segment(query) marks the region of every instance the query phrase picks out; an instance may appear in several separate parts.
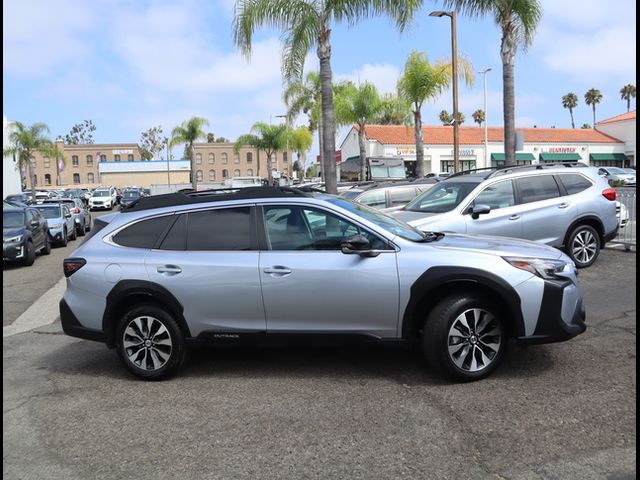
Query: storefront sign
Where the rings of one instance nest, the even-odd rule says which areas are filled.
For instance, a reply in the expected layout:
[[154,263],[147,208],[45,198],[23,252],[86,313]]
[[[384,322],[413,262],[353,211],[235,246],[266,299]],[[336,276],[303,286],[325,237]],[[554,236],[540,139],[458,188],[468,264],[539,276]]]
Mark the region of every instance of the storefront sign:
[[132,154],[134,153],[132,149],[127,149],[123,150],[112,150],[112,154]]
[[416,154],[416,148],[414,147],[401,147],[403,148],[398,147],[397,149],[396,147],[396,155],[399,156],[415,156]]
[[[462,156],[475,156],[475,151],[476,150],[467,148],[468,149],[459,149],[459,155]],[[451,155],[455,155],[455,153],[453,149],[451,151]]]
[[577,149],[577,147],[549,147],[548,149],[548,153],[575,153]]

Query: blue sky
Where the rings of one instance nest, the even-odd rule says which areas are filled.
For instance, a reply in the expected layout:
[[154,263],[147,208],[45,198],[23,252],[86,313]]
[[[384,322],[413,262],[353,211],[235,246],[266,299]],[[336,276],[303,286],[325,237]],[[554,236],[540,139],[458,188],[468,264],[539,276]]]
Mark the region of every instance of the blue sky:
[[[195,115],[209,119],[211,133],[233,139],[249,130],[255,121],[276,122],[285,109],[281,99],[280,46],[278,31],[260,30],[255,37],[251,61],[247,61],[234,46],[231,33],[234,0],[187,0],[157,1],[129,0],[4,0],[3,5],[3,114],[9,119],[29,124],[42,121],[50,126],[52,138],[68,133],[73,125],[89,118],[96,124],[95,143],[138,142],[142,131],[160,124],[166,133],[184,120]],[[519,52],[516,62],[516,123],[518,127],[570,127],[569,112],[561,106],[561,95],[574,91],[581,101],[574,113],[577,125],[592,123],[591,109],[582,102],[585,91],[597,87],[605,96],[596,109],[599,120],[627,111],[618,91],[624,84],[636,84],[636,5],[634,0],[542,0],[544,14],[532,47],[526,52]],[[450,19],[429,17],[428,12],[442,9],[442,4],[427,1],[411,26],[401,35],[384,19],[370,19],[354,27],[337,24],[332,31],[333,78],[374,82],[381,91],[395,91],[395,84],[410,50],[424,51],[432,61],[450,57]],[[492,68],[488,75],[488,125],[502,125],[502,71],[499,53],[500,31],[490,19],[472,19],[458,16],[458,50],[471,60],[476,70]],[[460,86],[460,109],[472,125],[471,112],[483,107],[483,77],[479,74],[473,87]],[[423,109],[424,124],[438,124],[438,112],[443,109],[452,110],[451,92],[447,92]],[[307,69],[318,69],[314,50],[308,55]],[[336,138],[339,146],[345,130]],[[305,124],[302,116],[295,124]]]

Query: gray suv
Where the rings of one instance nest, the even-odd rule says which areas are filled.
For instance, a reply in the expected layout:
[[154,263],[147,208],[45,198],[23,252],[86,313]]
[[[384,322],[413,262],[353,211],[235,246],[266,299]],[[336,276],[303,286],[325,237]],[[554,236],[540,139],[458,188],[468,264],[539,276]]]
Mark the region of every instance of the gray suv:
[[603,245],[615,237],[618,227],[618,220],[616,216],[616,191],[598,174],[596,169],[582,164],[564,164],[560,165],[536,165],[467,172],[452,175],[392,214],[398,218],[421,230],[497,235],[537,241],[564,250],[579,268],[590,266],[595,262]]
[[63,264],[68,284],[60,306],[62,327],[67,335],[103,342],[117,351],[125,366],[140,378],[152,380],[168,377],[184,363],[189,343],[235,344],[286,339],[339,341],[354,340],[404,342],[421,345],[430,366],[459,380],[477,380],[490,374],[500,362],[509,338],[524,343],[545,343],[567,340],[585,331],[585,312],[573,262],[559,250],[532,242],[494,237],[422,232],[394,218],[360,204],[331,195],[309,193],[282,187],[255,187],[224,194],[217,192],[177,193],[143,198],[122,212],[96,218],[93,231]]

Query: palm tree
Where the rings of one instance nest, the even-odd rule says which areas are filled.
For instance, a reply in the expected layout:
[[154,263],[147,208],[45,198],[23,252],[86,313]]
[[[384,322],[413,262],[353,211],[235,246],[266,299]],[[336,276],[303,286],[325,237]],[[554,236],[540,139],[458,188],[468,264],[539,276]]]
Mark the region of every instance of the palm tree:
[[20,122],[11,122],[11,133],[9,133],[9,147],[3,148],[3,157],[13,157],[20,172],[24,170],[28,173],[29,185],[34,199],[36,183],[34,178],[33,165],[34,154],[38,152],[45,156],[55,158],[56,166],[61,158],[64,163],[64,155],[50,139],[44,135],[49,132],[49,127],[43,123],[36,123],[28,127]]
[[463,112],[458,112],[458,120],[457,120],[459,125],[463,124],[465,122],[466,118]]
[[570,92],[562,97],[562,104],[564,108],[568,108],[570,113],[571,118],[571,122],[572,128],[576,129],[575,128],[573,113],[573,109],[578,105],[578,98],[576,94]]
[[360,180],[366,180],[367,164],[367,155],[365,142],[366,138],[366,125],[372,122],[382,109],[382,103],[376,87],[371,83],[365,82],[359,86],[357,86],[351,82],[347,82],[342,86],[340,95],[336,97],[335,109],[336,123],[340,125],[351,124],[356,124],[358,127],[358,135],[360,158],[360,165],[361,169],[360,176]]
[[542,15],[541,5],[538,0],[445,0],[445,6],[458,10],[471,16],[488,16],[494,19],[502,29],[501,52],[503,68],[503,101],[505,165],[515,165],[515,81],[514,77],[515,61],[518,45],[525,49],[531,45],[534,34]]
[[479,109],[472,113],[472,116],[475,123],[477,123],[480,127],[485,121],[485,114],[484,110],[480,109]]
[[402,99],[397,94],[389,93],[385,93],[381,98],[381,110],[377,117],[374,119],[374,123],[384,125],[409,125],[411,122],[412,111],[411,110],[411,105]]
[[627,110],[629,113],[630,109],[630,106],[631,98],[636,98],[636,88],[635,86],[631,84],[626,84],[620,91],[621,99],[626,100],[627,104]]
[[[411,104],[414,121],[416,148],[416,175],[420,178],[424,176],[424,143],[422,125],[421,108],[426,99],[433,99],[439,95],[449,86],[452,76],[452,68],[451,63],[441,60],[431,65],[423,52],[412,51],[407,60],[401,77],[398,82],[398,94],[402,99]],[[461,77],[470,85],[473,80],[473,70],[470,62],[464,59],[458,59],[458,70]]]
[[234,145],[234,151],[238,152],[242,146],[250,146],[266,152],[267,158],[268,184],[273,185],[272,164],[272,156],[275,152],[286,149],[287,139],[291,132],[285,124],[276,125],[272,125],[262,122],[256,122],[251,129],[251,133],[242,135],[237,139]]
[[304,178],[306,166],[306,152],[311,148],[313,141],[313,136],[309,128],[302,126],[290,132],[289,142],[292,149],[296,152],[298,157],[297,161],[300,167],[302,180]]
[[453,122],[453,115],[449,114],[447,110],[442,110],[439,114],[439,119],[443,125],[444,126],[452,126]]
[[189,154],[192,186],[193,190],[197,190],[197,178],[195,168],[195,157],[193,144],[199,139],[207,140],[207,135],[203,129],[206,126],[210,126],[208,120],[200,117],[192,117],[192,118],[182,123],[181,125],[174,128],[171,135],[170,147],[184,143]]
[[240,0],[236,3],[233,23],[234,41],[246,55],[250,55],[253,32],[261,26],[281,28],[284,32],[283,73],[286,82],[301,77],[303,73],[305,58],[309,50],[315,46],[320,65],[320,70],[322,121],[322,150],[321,155],[326,188],[329,193],[337,193],[337,185],[335,159],[335,132],[333,102],[330,35],[332,23],[345,21],[352,25],[363,19],[378,15],[388,15],[402,31],[422,4],[422,0],[352,0],[348,1],[308,0]]
[[586,105],[591,105],[593,110],[593,129],[596,125],[596,105],[602,101],[603,95],[598,89],[592,88],[586,92],[584,96]]

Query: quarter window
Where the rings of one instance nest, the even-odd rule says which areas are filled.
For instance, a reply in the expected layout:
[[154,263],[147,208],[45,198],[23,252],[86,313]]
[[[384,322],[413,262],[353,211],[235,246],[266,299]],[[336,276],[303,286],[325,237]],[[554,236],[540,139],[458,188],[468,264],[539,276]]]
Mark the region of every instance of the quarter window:
[[578,193],[592,186],[591,182],[580,174],[560,174],[559,177],[561,182],[569,195]]
[[513,184],[511,180],[506,180],[489,185],[478,194],[473,203],[476,205],[488,205],[492,210],[509,207],[515,205],[515,197],[513,188]]
[[518,189],[520,196],[520,201],[524,204],[559,197],[560,194],[558,186],[552,175],[540,175],[538,176],[527,177],[516,179]]
[[118,233],[113,237],[113,241],[119,245],[129,247],[150,249],[154,246],[159,237],[164,231],[173,217],[169,216],[162,216],[140,221],[126,228]]

